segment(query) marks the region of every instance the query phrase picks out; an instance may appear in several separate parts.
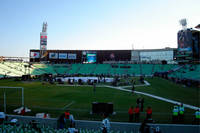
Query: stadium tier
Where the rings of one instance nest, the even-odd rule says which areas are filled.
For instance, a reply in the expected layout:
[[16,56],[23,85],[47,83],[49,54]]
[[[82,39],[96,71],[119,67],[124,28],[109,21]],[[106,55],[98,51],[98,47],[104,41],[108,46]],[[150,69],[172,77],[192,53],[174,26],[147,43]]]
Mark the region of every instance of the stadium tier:
[[199,80],[200,78],[200,65],[185,65],[182,67],[176,64],[78,64],[33,64],[29,66],[29,64],[28,63],[16,62],[9,62],[5,61],[0,63],[0,77],[4,77],[5,75],[8,77],[17,77],[30,74],[31,75],[35,75],[50,74],[55,75],[59,74],[61,75],[66,74],[70,74],[91,75],[101,75],[101,74],[114,76],[116,75],[120,76],[127,75],[134,76],[145,75],[147,76],[152,75],[156,72],[170,72],[168,76],[171,77],[183,79],[183,78],[190,79]]
[[200,65],[185,65],[185,66],[174,72],[170,74],[169,73],[169,77],[179,78],[182,79],[186,79],[199,80],[200,78]]

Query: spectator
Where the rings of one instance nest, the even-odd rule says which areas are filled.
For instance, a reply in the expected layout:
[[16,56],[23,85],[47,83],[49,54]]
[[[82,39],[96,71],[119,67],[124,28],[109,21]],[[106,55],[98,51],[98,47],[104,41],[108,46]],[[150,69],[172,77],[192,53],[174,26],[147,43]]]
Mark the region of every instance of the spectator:
[[155,128],[153,128],[154,133],[161,133],[160,127],[158,126]]
[[108,133],[110,130],[110,122],[108,118],[108,114],[105,114],[103,115],[104,119],[102,121],[102,133]]
[[47,114],[45,112],[43,118],[47,118]]
[[16,125],[18,121],[18,119],[14,118],[10,120],[11,124],[12,125]]
[[30,123],[31,127],[36,130],[36,131],[41,132],[41,129],[37,127],[37,124],[40,124],[34,120],[33,119]]
[[0,125],[3,124],[4,121],[6,117],[4,112],[0,112]]
[[20,114],[24,116],[25,114],[25,107],[23,107],[23,108],[20,113]]
[[133,122],[133,106],[131,106],[128,111],[129,117],[129,122]]
[[75,128],[71,123],[70,126],[68,129],[68,133],[78,133],[78,130],[76,129]]
[[65,122],[65,114],[64,113],[59,117],[58,122],[59,120],[59,128],[62,129],[64,128]]
[[71,113],[69,117],[70,125],[73,125],[71,126],[75,127],[75,120],[72,114]]
[[142,133],[150,133],[150,126],[146,124],[146,121],[144,121],[141,125],[139,129],[139,132]]
[[148,120],[152,118],[152,109],[149,105],[146,111],[146,119]]
[[70,114],[69,111],[70,110],[66,110],[64,113],[65,115],[65,119],[69,119]]
[[140,110],[138,104],[134,109],[135,121],[135,122],[139,122],[139,121],[140,117],[139,119],[140,115]]

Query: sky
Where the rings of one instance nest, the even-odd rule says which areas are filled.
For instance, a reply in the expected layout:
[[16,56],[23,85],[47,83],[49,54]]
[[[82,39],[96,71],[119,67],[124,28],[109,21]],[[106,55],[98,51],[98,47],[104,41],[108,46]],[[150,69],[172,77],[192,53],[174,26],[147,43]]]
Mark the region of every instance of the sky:
[[200,0],[0,0],[0,56],[29,57],[29,49],[39,49],[40,43],[40,33],[42,30],[43,21],[48,23],[47,31],[48,37],[47,49],[81,50],[101,50],[110,49],[114,50],[123,49],[121,50],[130,49],[156,49],[168,47],[177,48],[177,33],[181,28],[179,20],[183,18],[187,18],[188,27],[194,27],[198,24],[200,24]]

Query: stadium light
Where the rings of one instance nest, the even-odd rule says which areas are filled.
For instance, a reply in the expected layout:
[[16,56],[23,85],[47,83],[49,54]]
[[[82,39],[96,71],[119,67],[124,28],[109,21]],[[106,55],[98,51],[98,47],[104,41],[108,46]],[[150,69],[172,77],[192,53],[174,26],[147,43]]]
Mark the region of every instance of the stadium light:
[[183,30],[187,29],[187,22],[186,18],[182,18],[184,19],[179,20],[180,25],[181,25]]

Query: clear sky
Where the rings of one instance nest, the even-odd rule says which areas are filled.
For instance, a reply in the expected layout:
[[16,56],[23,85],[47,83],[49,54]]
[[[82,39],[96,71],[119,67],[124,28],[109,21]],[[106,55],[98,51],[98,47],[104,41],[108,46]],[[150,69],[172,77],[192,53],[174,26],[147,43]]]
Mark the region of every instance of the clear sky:
[[40,41],[40,33],[42,29],[42,25],[43,21],[47,21],[48,25],[47,31],[48,33],[48,43],[47,48],[50,49],[127,49],[132,49],[132,44],[135,49],[144,49],[171,47],[177,47],[177,32],[181,27],[178,21],[182,18],[186,18],[188,21],[188,27],[194,27],[200,23],[200,0],[0,0],[0,56],[21,56],[29,57],[29,49],[39,49]]

